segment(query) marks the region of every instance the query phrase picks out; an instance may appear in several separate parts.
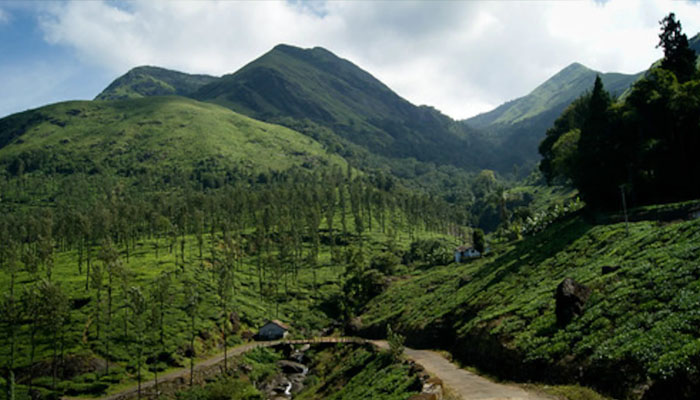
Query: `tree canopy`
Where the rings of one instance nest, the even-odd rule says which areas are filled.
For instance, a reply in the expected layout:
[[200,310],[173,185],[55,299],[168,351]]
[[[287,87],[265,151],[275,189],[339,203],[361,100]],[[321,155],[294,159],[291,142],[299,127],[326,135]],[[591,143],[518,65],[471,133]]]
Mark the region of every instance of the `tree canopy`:
[[548,131],[539,149],[543,159],[539,167],[550,183],[562,179],[569,181],[578,188],[583,199],[594,208],[611,209],[619,207],[620,187],[626,191],[632,203],[637,205],[680,200],[700,197],[700,188],[696,183],[700,170],[700,163],[693,150],[700,146],[700,77],[695,66],[695,52],[687,46],[687,38],[680,32],[680,21],[671,13],[660,22],[662,26],[661,43],[665,51],[665,56],[660,66],[652,69],[634,85],[628,97],[622,101],[614,102],[603,86],[599,76],[595,81],[592,90],[572,103]]

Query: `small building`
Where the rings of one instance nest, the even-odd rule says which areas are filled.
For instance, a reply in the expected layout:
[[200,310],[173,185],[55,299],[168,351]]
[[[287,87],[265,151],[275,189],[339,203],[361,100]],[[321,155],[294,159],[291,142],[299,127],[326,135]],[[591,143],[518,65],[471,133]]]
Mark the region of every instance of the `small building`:
[[270,320],[262,326],[259,330],[257,337],[258,340],[276,340],[281,339],[286,337],[290,329],[290,327],[278,320]]
[[455,262],[458,263],[470,258],[480,257],[481,253],[472,247],[460,246],[455,249],[454,253],[455,257]]

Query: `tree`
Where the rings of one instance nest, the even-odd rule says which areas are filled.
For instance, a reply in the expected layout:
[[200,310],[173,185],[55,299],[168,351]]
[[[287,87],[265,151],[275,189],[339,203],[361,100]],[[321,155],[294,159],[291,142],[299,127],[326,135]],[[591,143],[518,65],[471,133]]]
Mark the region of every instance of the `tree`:
[[132,312],[132,317],[129,321],[133,324],[134,341],[136,345],[136,352],[135,356],[137,367],[138,397],[140,400],[141,396],[141,381],[142,379],[141,370],[143,362],[143,353],[146,337],[146,319],[147,301],[139,287],[133,286],[129,288],[127,293],[128,305]]
[[[555,121],[553,126],[546,131],[545,137],[540,144],[538,150],[542,157],[539,167],[545,178],[548,184],[554,183],[558,178],[571,179],[575,171],[571,164],[575,164],[578,148],[578,141],[580,137],[580,131],[587,114],[588,106],[590,99],[590,93],[586,93],[571,103]],[[571,157],[562,155],[563,152],[569,150],[569,145],[575,138],[576,146],[574,153]],[[563,148],[557,149],[557,144],[564,135],[570,135],[566,140],[567,144]],[[578,134],[574,139],[572,131],[577,131]]]
[[194,377],[193,373],[195,352],[194,343],[196,335],[196,318],[199,310],[200,300],[199,290],[195,281],[184,282],[185,290],[185,311],[190,319],[190,347],[189,351],[190,359],[190,386],[192,386]]
[[[51,331],[53,352],[52,361],[52,388],[55,389],[56,385],[57,372],[58,364],[57,360],[59,343],[63,350],[64,334],[64,329],[69,313],[69,309],[68,298],[59,286],[47,280],[42,280],[38,286],[39,294],[44,309],[46,330]],[[58,339],[60,334],[60,342]]]
[[[153,331],[157,339],[154,339],[152,348],[154,356],[153,366],[155,383],[155,390],[158,394],[158,356],[159,352],[165,352],[165,337],[164,333],[165,327],[165,317],[166,311],[172,296],[170,291],[171,283],[171,277],[169,273],[163,272],[155,279],[151,287],[151,321],[153,325]],[[159,346],[154,345],[158,342]]]
[[483,254],[485,250],[485,238],[484,231],[478,228],[475,228],[472,233],[472,238],[474,249],[480,253],[481,254]]
[[[108,238],[103,241],[98,257],[103,264],[103,270],[107,272],[107,308],[105,336],[105,351],[108,357],[110,355],[111,333],[111,324],[113,313],[113,284],[115,273],[121,273],[121,264],[118,251],[114,248],[110,239]],[[109,363],[105,363],[105,374],[109,373],[108,366]]]
[[387,325],[387,342],[388,340],[390,354],[395,361],[399,361],[404,351],[405,336],[398,333],[393,330],[390,325]]
[[18,249],[14,242],[8,240],[5,245],[0,250],[0,266],[9,273],[10,281],[10,286],[9,291],[5,293],[0,304],[0,316],[6,328],[6,336],[9,343],[9,357],[6,368],[7,374],[5,379],[7,386],[7,400],[14,400],[15,394],[15,382],[14,369],[16,345],[16,332],[20,325],[20,309],[15,291],[15,285],[16,275],[18,271]]
[[595,208],[608,208],[615,203],[619,192],[618,186],[623,182],[626,171],[624,167],[627,155],[622,149],[626,144],[620,138],[621,130],[615,129],[615,121],[618,114],[611,110],[612,100],[610,95],[605,89],[601,79],[597,75],[588,103],[587,112],[582,126],[578,143],[578,154],[573,182],[580,192],[587,204]]
[[233,269],[235,266],[235,252],[231,238],[227,234],[225,238],[223,259],[214,259],[216,271],[217,294],[221,311],[221,326],[224,344],[224,371],[228,371],[227,364],[227,350],[228,346],[227,339],[228,326],[227,322],[229,317],[229,306],[231,299],[233,284]]
[[683,83],[693,78],[696,73],[696,54],[694,50],[689,47],[687,36],[683,33],[680,20],[676,20],[674,13],[671,13],[659,22],[661,25],[660,41],[657,47],[663,47],[664,51],[664,58],[662,62],[662,68],[672,71],[676,76],[679,82]]
[[[95,291],[95,307],[93,311],[95,316],[96,335],[96,339],[99,343],[100,339],[101,325],[102,292],[104,285],[104,275],[102,267],[96,264],[92,269],[91,276],[92,287]],[[108,367],[106,362],[105,365],[105,374],[109,373],[108,372]]]
[[[24,313],[30,320],[30,365],[34,364],[36,348],[36,337],[44,311],[44,305],[41,299],[38,287],[33,285],[25,288],[22,298],[23,303]],[[34,375],[30,373],[28,385],[29,392],[32,393]]]

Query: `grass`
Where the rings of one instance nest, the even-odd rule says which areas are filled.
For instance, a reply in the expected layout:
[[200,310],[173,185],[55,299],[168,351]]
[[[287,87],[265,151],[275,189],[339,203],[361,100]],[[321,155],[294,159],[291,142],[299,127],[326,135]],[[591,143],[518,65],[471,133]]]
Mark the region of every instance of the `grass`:
[[[86,396],[116,392],[136,382],[136,353],[133,316],[124,305],[124,289],[138,286],[148,299],[155,279],[166,271],[172,278],[166,312],[164,354],[168,356],[158,363],[159,375],[189,365],[188,350],[191,330],[186,312],[186,286],[195,284],[202,296],[196,319],[194,350],[198,361],[219,352],[224,344],[220,326],[221,318],[210,254],[211,248],[219,245],[220,236],[205,235],[203,256],[200,260],[196,237],[186,235],[184,264],[177,244],[170,253],[165,239],[142,237],[130,251],[128,261],[123,250],[120,257],[125,276],[115,276],[113,318],[110,331],[105,324],[107,290],[103,290],[100,311],[102,320],[100,341],[96,336],[96,289],[85,290],[86,264],[79,271],[77,250],[55,252],[52,278],[68,295],[71,305],[70,318],[66,328],[63,352],[67,355],[83,355],[89,364],[108,358],[111,362],[109,375],[103,375],[104,367],[86,367],[84,372],[60,378],[57,387],[58,392]],[[241,342],[240,335],[246,331],[255,331],[267,319],[278,318],[293,325],[292,338],[316,337],[338,317],[328,303],[340,295],[345,272],[344,264],[331,262],[329,246],[322,246],[318,266],[314,271],[302,265],[296,276],[264,269],[264,294],[260,295],[257,256],[246,256],[236,269],[234,293],[230,308],[238,314],[240,324],[227,341],[228,347]],[[25,323],[17,335],[18,343],[16,363],[20,400],[26,396],[28,374],[25,369],[30,365],[29,324]],[[379,230],[379,224],[375,222],[373,231],[366,232],[363,242],[365,258],[369,263],[373,254],[384,252],[390,239]],[[51,332],[55,328],[42,322],[38,336],[35,361],[50,365],[53,347]],[[21,270],[17,277],[18,293],[30,287],[45,274],[41,268],[36,274]],[[35,385],[46,392],[51,389],[50,367],[35,372]],[[408,235],[399,234],[390,240],[397,249],[407,249],[410,242]],[[8,356],[8,339],[3,333],[0,361],[4,367]],[[9,276],[3,269],[0,273],[0,291],[8,292]],[[150,362],[142,372],[144,381],[154,378]],[[161,348],[155,341],[146,352],[145,357],[150,357]],[[102,264],[96,259],[100,246],[93,248],[93,264]],[[105,332],[109,332],[110,350],[106,355]],[[420,237],[443,237],[430,233],[419,233]],[[398,271],[407,272],[411,267],[402,266]]]
[[404,400],[420,392],[422,385],[409,365],[395,362],[387,352],[377,352],[371,348],[348,345],[337,345],[311,355],[312,361],[311,372],[307,380],[305,389],[297,395],[294,399],[305,400],[329,399],[334,400],[369,399],[390,400]]
[[[107,174],[112,173],[122,176],[154,174],[158,171],[179,171],[187,176],[201,166],[207,165],[209,171],[218,172],[222,169],[258,172],[281,171],[297,166],[310,168],[320,165],[346,165],[342,158],[327,154],[319,143],[308,137],[286,128],[254,120],[218,106],[180,97],[173,96],[97,102],[74,101],[56,104],[12,116],[3,120],[3,134],[0,140],[0,162],[9,167],[22,159],[24,173],[37,169],[65,173]],[[220,168],[210,168],[211,164]]]
[[[295,399],[312,400],[320,399],[347,400],[366,398],[382,400],[404,400],[420,391],[421,385],[415,372],[408,365],[394,361],[389,355],[365,346],[339,344],[329,346],[313,347],[304,354],[310,359],[310,369],[301,392],[293,394]],[[177,393],[176,397],[183,400],[248,399],[262,399],[264,394],[254,388],[263,388],[281,372],[276,362],[284,358],[281,352],[270,348],[260,348],[248,352],[236,361],[239,366],[231,376],[222,375],[202,387],[194,387]],[[239,367],[243,364],[247,365],[245,369]]]
[[603,396],[589,388],[573,385],[549,386],[541,385],[543,386],[532,386],[533,390],[538,390],[550,395],[569,400],[610,400],[610,398]]
[[215,77],[206,75],[192,75],[156,67],[142,66],[131,70],[111,83],[107,88],[96,97],[97,100],[111,100],[161,95],[186,95],[193,92],[200,87],[215,80]]

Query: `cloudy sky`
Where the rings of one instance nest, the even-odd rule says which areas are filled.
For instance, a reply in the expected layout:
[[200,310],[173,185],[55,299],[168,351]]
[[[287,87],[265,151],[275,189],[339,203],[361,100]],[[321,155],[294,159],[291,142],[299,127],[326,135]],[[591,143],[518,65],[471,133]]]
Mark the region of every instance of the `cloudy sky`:
[[645,0],[577,1],[308,1],[106,1],[0,1],[0,117],[57,101],[92,98],[114,79],[136,65],[156,65],[186,72],[218,75],[233,72],[281,42],[302,47],[322,46],[368,71],[411,102],[431,105],[459,120],[488,110],[502,103],[525,94],[573,61],[600,71],[634,73],[645,69],[663,53],[657,48],[658,21],[671,11],[675,12],[689,38],[700,31],[700,2],[694,1]]

